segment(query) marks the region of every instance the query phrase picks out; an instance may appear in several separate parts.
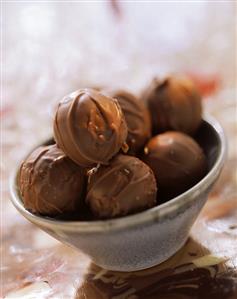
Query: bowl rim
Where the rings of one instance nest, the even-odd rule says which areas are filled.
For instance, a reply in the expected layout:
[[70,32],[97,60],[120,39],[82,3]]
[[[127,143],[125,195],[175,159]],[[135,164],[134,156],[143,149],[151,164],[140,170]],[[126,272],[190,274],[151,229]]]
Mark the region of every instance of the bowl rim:
[[112,229],[119,229],[137,226],[142,223],[144,224],[150,222],[151,220],[160,221],[185,206],[193,203],[196,199],[197,195],[204,191],[215,182],[223,166],[225,160],[227,148],[227,143],[223,128],[215,118],[206,114],[202,119],[211,126],[219,139],[220,145],[218,156],[211,170],[206,174],[204,178],[191,188],[174,198],[162,204],[141,212],[135,214],[113,219],[103,220],[81,221],[68,221],[55,219],[44,216],[36,215],[25,209],[23,205],[22,200],[17,187],[17,174],[19,170],[19,164],[10,177],[10,188],[11,200],[16,209],[27,219],[37,225],[51,229],[66,231],[83,232],[87,233],[98,232],[105,232]]

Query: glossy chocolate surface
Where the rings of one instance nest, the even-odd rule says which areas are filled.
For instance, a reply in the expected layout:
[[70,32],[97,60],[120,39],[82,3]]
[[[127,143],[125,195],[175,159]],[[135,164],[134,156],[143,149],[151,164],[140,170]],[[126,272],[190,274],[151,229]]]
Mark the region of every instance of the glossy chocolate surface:
[[92,174],[89,180],[86,201],[89,205],[92,211],[97,218],[110,218],[122,216],[141,211],[154,206],[156,203],[156,183],[154,175],[150,168],[147,165],[137,158],[130,156],[120,154],[113,158],[108,166],[101,166],[96,173]]
[[169,77],[163,80],[154,79],[151,84],[144,93],[143,98],[147,103],[151,115],[152,121],[153,134],[155,134],[170,130],[180,131],[189,134],[194,134],[200,125],[201,124],[202,112],[201,97],[190,79]]
[[73,161],[82,166],[86,167],[90,167],[96,164],[106,164],[120,149],[126,140],[127,136],[127,126],[122,112],[117,100],[103,94],[98,91],[91,89],[81,89],[68,95],[59,103],[54,120],[54,136],[57,144]]
[[34,150],[22,164],[18,176],[18,183],[20,192],[23,198],[25,208],[34,213],[51,216],[59,215],[63,213],[74,212],[82,205],[82,197],[84,193],[85,185],[85,171],[79,166],[72,161],[55,145],[48,146],[42,146]]
[[156,177],[158,189],[158,194],[163,200],[167,200],[180,194],[185,191],[199,181],[205,174],[207,170],[207,165],[206,158],[201,148],[195,140],[189,136],[180,132],[170,131],[154,137],[149,141],[144,150],[143,161],[149,165],[153,171]]
[[141,150],[145,144],[151,136],[151,122],[150,115],[148,111],[143,102],[136,97],[132,93],[122,90],[112,90],[107,92],[109,95],[117,99],[119,103],[124,114],[128,129],[127,143],[129,147],[129,153],[135,153]]
[[[185,248],[181,250],[167,262],[155,267],[143,271],[126,273],[120,272],[107,271],[93,264],[90,265],[88,272],[85,276],[83,282],[78,289],[76,294],[75,299],[107,299],[111,298],[122,299],[199,299],[208,299],[212,298],[219,299],[234,299],[237,292],[237,283],[235,275],[232,271],[224,270],[224,267],[219,264],[210,265],[205,267],[205,265],[197,267],[191,262],[197,259],[197,251],[207,251],[191,239],[186,244]],[[191,246],[192,242],[196,245],[194,253],[196,256],[192,257],[188,250]],[[203,260],[207,259],[208,255],[203,253]]]

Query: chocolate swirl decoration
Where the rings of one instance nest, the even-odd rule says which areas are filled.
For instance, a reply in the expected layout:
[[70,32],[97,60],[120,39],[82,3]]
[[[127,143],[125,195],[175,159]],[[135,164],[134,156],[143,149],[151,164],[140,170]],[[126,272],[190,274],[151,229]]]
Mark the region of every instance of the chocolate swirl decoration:
[[212,298],[219,299],[237,298],[232,296],[237,293],[237,286],[236,277],[231,275],[231,273],[226,274],[219,272],[218,264],[216,265],[200,268],[195,267],[192,263],[187,263],[176,267],[165,269],[145,275],[135,273],[123,274],[104,270],[93,264],[91,265],[89,273],[86,276],[83,283],[77,291],[75,299],[208,299]]
[[98,218],[110,218],[122,216],[141,211],[154,206],[156,203],[156,191],[157,191],[155,178],[152,170],[147,165],[137,158],[131,156],[119,154],[111,160],[109,166],[101,166],[95,173],[90,176],[87,191],[86,201],[89,205],[94,215]]
[[126,140],[127,136],[127,126],[122,112],[117,100],[107,96],[93,89],[81,89],[68,95],[59,103],[54,120],[54,135],[57,145],[76,163],[85,167],[92,167],[98,164],[107,164],[110,159],[118,152]]
[[141,101],[131,93],[123,90],[109,90],[105,93],[117,99],[125,117],[126,122],[128,127],[128,135],[126,141],[129,147],[129,154],[133,154],[141,150],[145,144],[151,136],[151,121],[149,113],[143,102]]
[[172,130],[180,131],[189,134],[194,134],[200,125],[202,116],[202,111],[201,96],[190,79],[175,77],[169,77],[163,80],[155,79],[154,78],[151,84],[143,94],[142,99],[147,102],[148,108],[151,114],[153,130],[154,135],[165,131]]
[[26,159],[22,164],[18,176],[18,184],[21,195],[22,195],[25,208],[35,213],[50,216],[54,216],[69,212],[73,212],[80,208],[82,204],[82,197],[84,192],[86,180],[85,170],[76,164],[67,157],[62,150],[55,145],[50,145],[48,146],[42,146],[34,150]]

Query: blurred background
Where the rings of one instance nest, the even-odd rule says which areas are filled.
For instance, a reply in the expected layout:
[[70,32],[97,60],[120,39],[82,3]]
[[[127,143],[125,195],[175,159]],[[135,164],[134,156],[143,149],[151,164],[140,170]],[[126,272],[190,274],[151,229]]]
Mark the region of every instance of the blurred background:
[[[138,94],[154,76],[164,76],[168,74],[181,73],[190,76],[197,84],[203,95],[203,101],[206,111],[216,116],[225,128],[229,143],[229,158],[226,168],[232,169],[221,180],[230,182],[221,192],[232,193],[236,191],[237,175],[235,171],[237,140],[236,81],[236,1],[107,1],[2,1],[2,67],[3,83],[2,87],[3,99],[0,115],[2,122],[2,139],[3,161],[1,165],[2,177],[1,181],[3,221],[5,254],[7,262],[5,267],[9,277],[5,285],[5,293],[19,283],[11,281],[16,268],[17,262],[26,263],[35,260],[35,256],[31,257],[22,248],[27,248],[33,252],[45,247],[45,242],[49,245],[50,241],[22,218],[9,203],[8,177],[16,164],[35,143],[52,134],[52,117],[55,105],[64,95],[80,87],[97,86],[123,87]],[[16,231],[26,229],[28,241],[23,244]]]

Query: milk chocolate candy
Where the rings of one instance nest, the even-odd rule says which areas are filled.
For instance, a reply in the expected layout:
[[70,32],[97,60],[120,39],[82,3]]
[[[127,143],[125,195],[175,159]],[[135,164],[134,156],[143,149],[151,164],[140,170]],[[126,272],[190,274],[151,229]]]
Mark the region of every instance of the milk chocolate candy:
[[101,166],[89,179],[86,201],[89,205],[96,218],[102,219],[123,216],[144,210],[153,207],[156,203],[156,193],[157,191],[155,178],[153,172],[147,165],[137,158],[126,155],[120,154],[111,160],[109,166]]
[[202,179],[206,172],[207,168],[207,161],[202,149],[194,139],[187,135],[180,132],[170,131],[153,137],[147,144],[144,150],[144,155],[142,160],[152,169],[156,177],[158,188],[158,196],[163,200],[167,200],[182,193]]
[[170,130],[180,131],[191,135],[195,133],[201,123],[202,117],[202,109],[201,96],[190,79],[175,77],[169,77],[163,80],[154,79],[151,84],[144,93],[142,99],[146,101],[151,115],[153,135]]
[[77,211],[83,203],[83,198],[86,180],[85,171],[71,160],[55,145],[51,145],[47,146],[42,146],[34,150],[23,162],[19,171],[18,180],[19,189],[22,196],[25,208],[34,213],[51,216],[59,215],[65,213]]
[[111,96],[117,99],[125,117],[128,129],[128,135],[126,141],[129,147],[129,153],[135,153],[140,151],[151,136],[151,121],[149,112],[144,103],[131,93],[124,90],[110,90],[106,92]]
[[93,89],[81,89],[68,95],[59,103],[54,120],[54,136],[57,144],[65,153],[69,157],[76,163],[85,167],[92,167],[98,164],[107,164],[110,159],[119,151],[125,142],[127,137],[127,126],[121,109],[116,99],[104,95],[100,92]]

